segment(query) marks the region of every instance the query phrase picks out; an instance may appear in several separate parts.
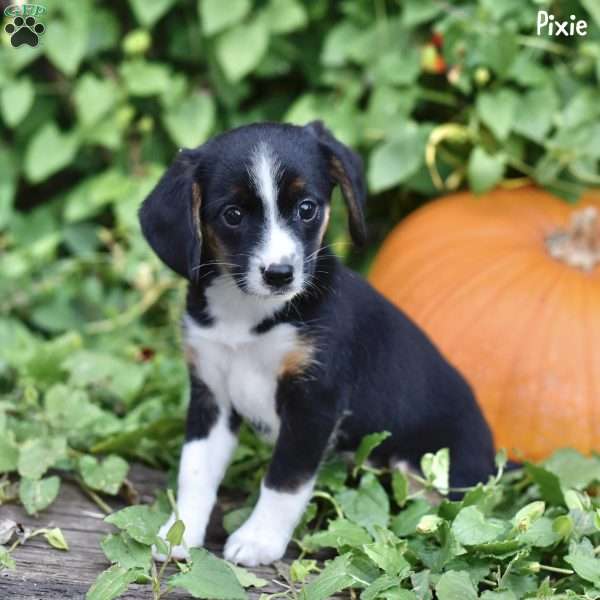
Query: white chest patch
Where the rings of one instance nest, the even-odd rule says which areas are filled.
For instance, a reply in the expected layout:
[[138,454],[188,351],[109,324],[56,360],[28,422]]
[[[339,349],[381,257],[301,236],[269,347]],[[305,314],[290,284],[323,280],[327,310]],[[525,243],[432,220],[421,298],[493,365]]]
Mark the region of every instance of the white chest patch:
[[272,301],[249,296],[232,286],[231,281],[224,278],[207,289],[208,308],[215,321],[211,326],[200,326],[187,315],[184,319],[184,333],[189,355],[197,374],[213,392],[219,405],[227,408],[232,407],[270,441],[275,440],[279,430],[279,420],[276,409],[276,393],[278,376],[287,357],[297,351],[300,341],[296,328],[288,324],[278,324],[264,334],[253,333],[253,328],[280,307]]

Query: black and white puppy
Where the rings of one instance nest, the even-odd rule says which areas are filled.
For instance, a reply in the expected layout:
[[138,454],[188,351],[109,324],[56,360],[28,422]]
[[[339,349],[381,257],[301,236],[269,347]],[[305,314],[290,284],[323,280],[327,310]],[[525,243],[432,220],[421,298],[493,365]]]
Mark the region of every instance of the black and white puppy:
[[[178,510],[185,524],[184,547],[176,548],[175,557],[186,557],[186,547],[201,546],[219,485],[236,445],[236,434],[242,417],[274,444],[274,453],[251,517],[227,540],[225,558],[251,567],[281,558],[310,498],[318,468],[327,449],[353,450],[365,434],[387,430],[393,434],[375,451],[373,459],[384,462],[405,461],[417,466],[423,453],[448,446],[451,454],[451,486],[468,486],[486,478],[493,470],[493,441],[469,386],[426,337],[408,318],[336,259],[323,240],[328,222],[332,189],[339,184],[348,208],[350,233],[357,244],[365,239],[364,205],[366,193],[360,157],[333,137],[319,121],[303,127],[268,123],[245,126],[218,136],[194,150],[182,150],[139,211],[142,230],[152,248],[168,266],[189,281],[183,328],[191,385],[186,441],[181,454],[178,487]],[[164,537],[174,517],[161,530]]]

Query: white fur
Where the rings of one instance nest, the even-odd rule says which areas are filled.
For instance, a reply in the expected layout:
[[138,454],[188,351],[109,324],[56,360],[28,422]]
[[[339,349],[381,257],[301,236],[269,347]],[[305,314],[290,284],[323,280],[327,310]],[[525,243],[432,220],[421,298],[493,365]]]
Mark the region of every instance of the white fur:
[[[179,467],[177,505],[179,517],[185,524],[183,544],[173,549],[173,556],[178,559],[188,558],[188,548],[203,546],[208,521],[216,499],[216,493],[236,445],[236,438],[230,430],[226,413],[222,412],[207,438],[187,442],[183,447]],[[173,513],[158,533],[164,540],[176,517]],[[164,557],[155,551],[155,557],[161,561]]]
[[209,327],[199,326],[189,316],[184,319],[186,341],[194,357],[194,366],[198,375],[211,389],[220,405],[227,410],[232,407],[252,424],[270,441],[275,441],[279,428],[279,419],[276,411],[275,396],[278,373],[285,356],[297,346],[297,330],[291,324],[279,324],[260,336],[252,332],[255,326],[282,306],[281,300],[268,302],[245,294],[224,276],[213,283],[207,291],[208,310],[215,319],[215,324]]
[[287,263],[294,267],[294,279],[285,298],[289,299],[301,291],[302,283],[302,248],[298,241],[280,217],[277,203],[279,194],[278,183],[281,167],[279,162],[269,146],[265,143],[260,143],[254,151],[250,168],[250,175],[256,191],[262,202],[265,216],[264,236],[255,254],[249,262],[247,281],[249,291],[260,296],[269,295],[273,292],[263,284],[262,270],[273,264]]
[[248,520],[235,532],[230,536],[225,546],[224,555],[227,560],[247,566],[252,567],[262,564],[268,564],[283,557],[294,530],[300,519],[312,494],[315,479],[311,479],[293,493],[281,492],[267,488],[263,483],[258,502]]

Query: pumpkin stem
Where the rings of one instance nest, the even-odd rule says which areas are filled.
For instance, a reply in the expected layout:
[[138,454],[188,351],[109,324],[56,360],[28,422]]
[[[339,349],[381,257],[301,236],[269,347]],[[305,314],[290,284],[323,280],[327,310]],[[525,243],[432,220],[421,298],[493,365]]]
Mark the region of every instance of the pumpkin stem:
[[592,206],[588,206],[572,214],[570,225],[565,229],[559,229],[547,236],[545,242],[548,253],[554,258],[574,267],[590,272],[600,261],[600,230],[598,209]]

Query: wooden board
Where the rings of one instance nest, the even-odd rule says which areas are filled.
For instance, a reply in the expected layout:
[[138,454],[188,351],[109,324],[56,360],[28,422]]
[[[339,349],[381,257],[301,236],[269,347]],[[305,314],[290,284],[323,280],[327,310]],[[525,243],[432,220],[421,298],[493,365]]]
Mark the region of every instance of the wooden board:
[[[61,527],[71,550],[65,552],[51,548],[42,537],[33,538],[15,549],[13,556],[17,565],[15,571],[0,570],[0,600],[61,600],[82,599],[98,574],[109,566],[100,546],[101,539],[115,528],[103,522],[105,516],[95,503],[90,500],[76,484],[63,482],[60,494],[56,501],[36,518],[27,515],[21,506],[13,505],[0,506],[0,519],[11,519],[28,527]],[[164,486],[164,473],[141,466],[135,466],[130,473],[130,479],[139,493],[141,502],[152,502],[154,491]],[[213,513],[207,536],[207,548],[220,556],[226,535],[221,525],[221,515],[218,506]],[[280,592],[284,588],[273,581],[281,581],[274,567],[264,567],[251,570],[271,583],[261,590],[249,590],[249,598],[257,598],[263,592],[269,593]],[[127,593],[120,597],[127,600],[147,599],[152,597],[149,586],[132,584]],[[181,600],[192,597],[183,591],[173,591],[165,599]],[[123,507],[124,503],[108,500],[109,505],[116,510]],[[286,568],[282,562],[278,568]]]

